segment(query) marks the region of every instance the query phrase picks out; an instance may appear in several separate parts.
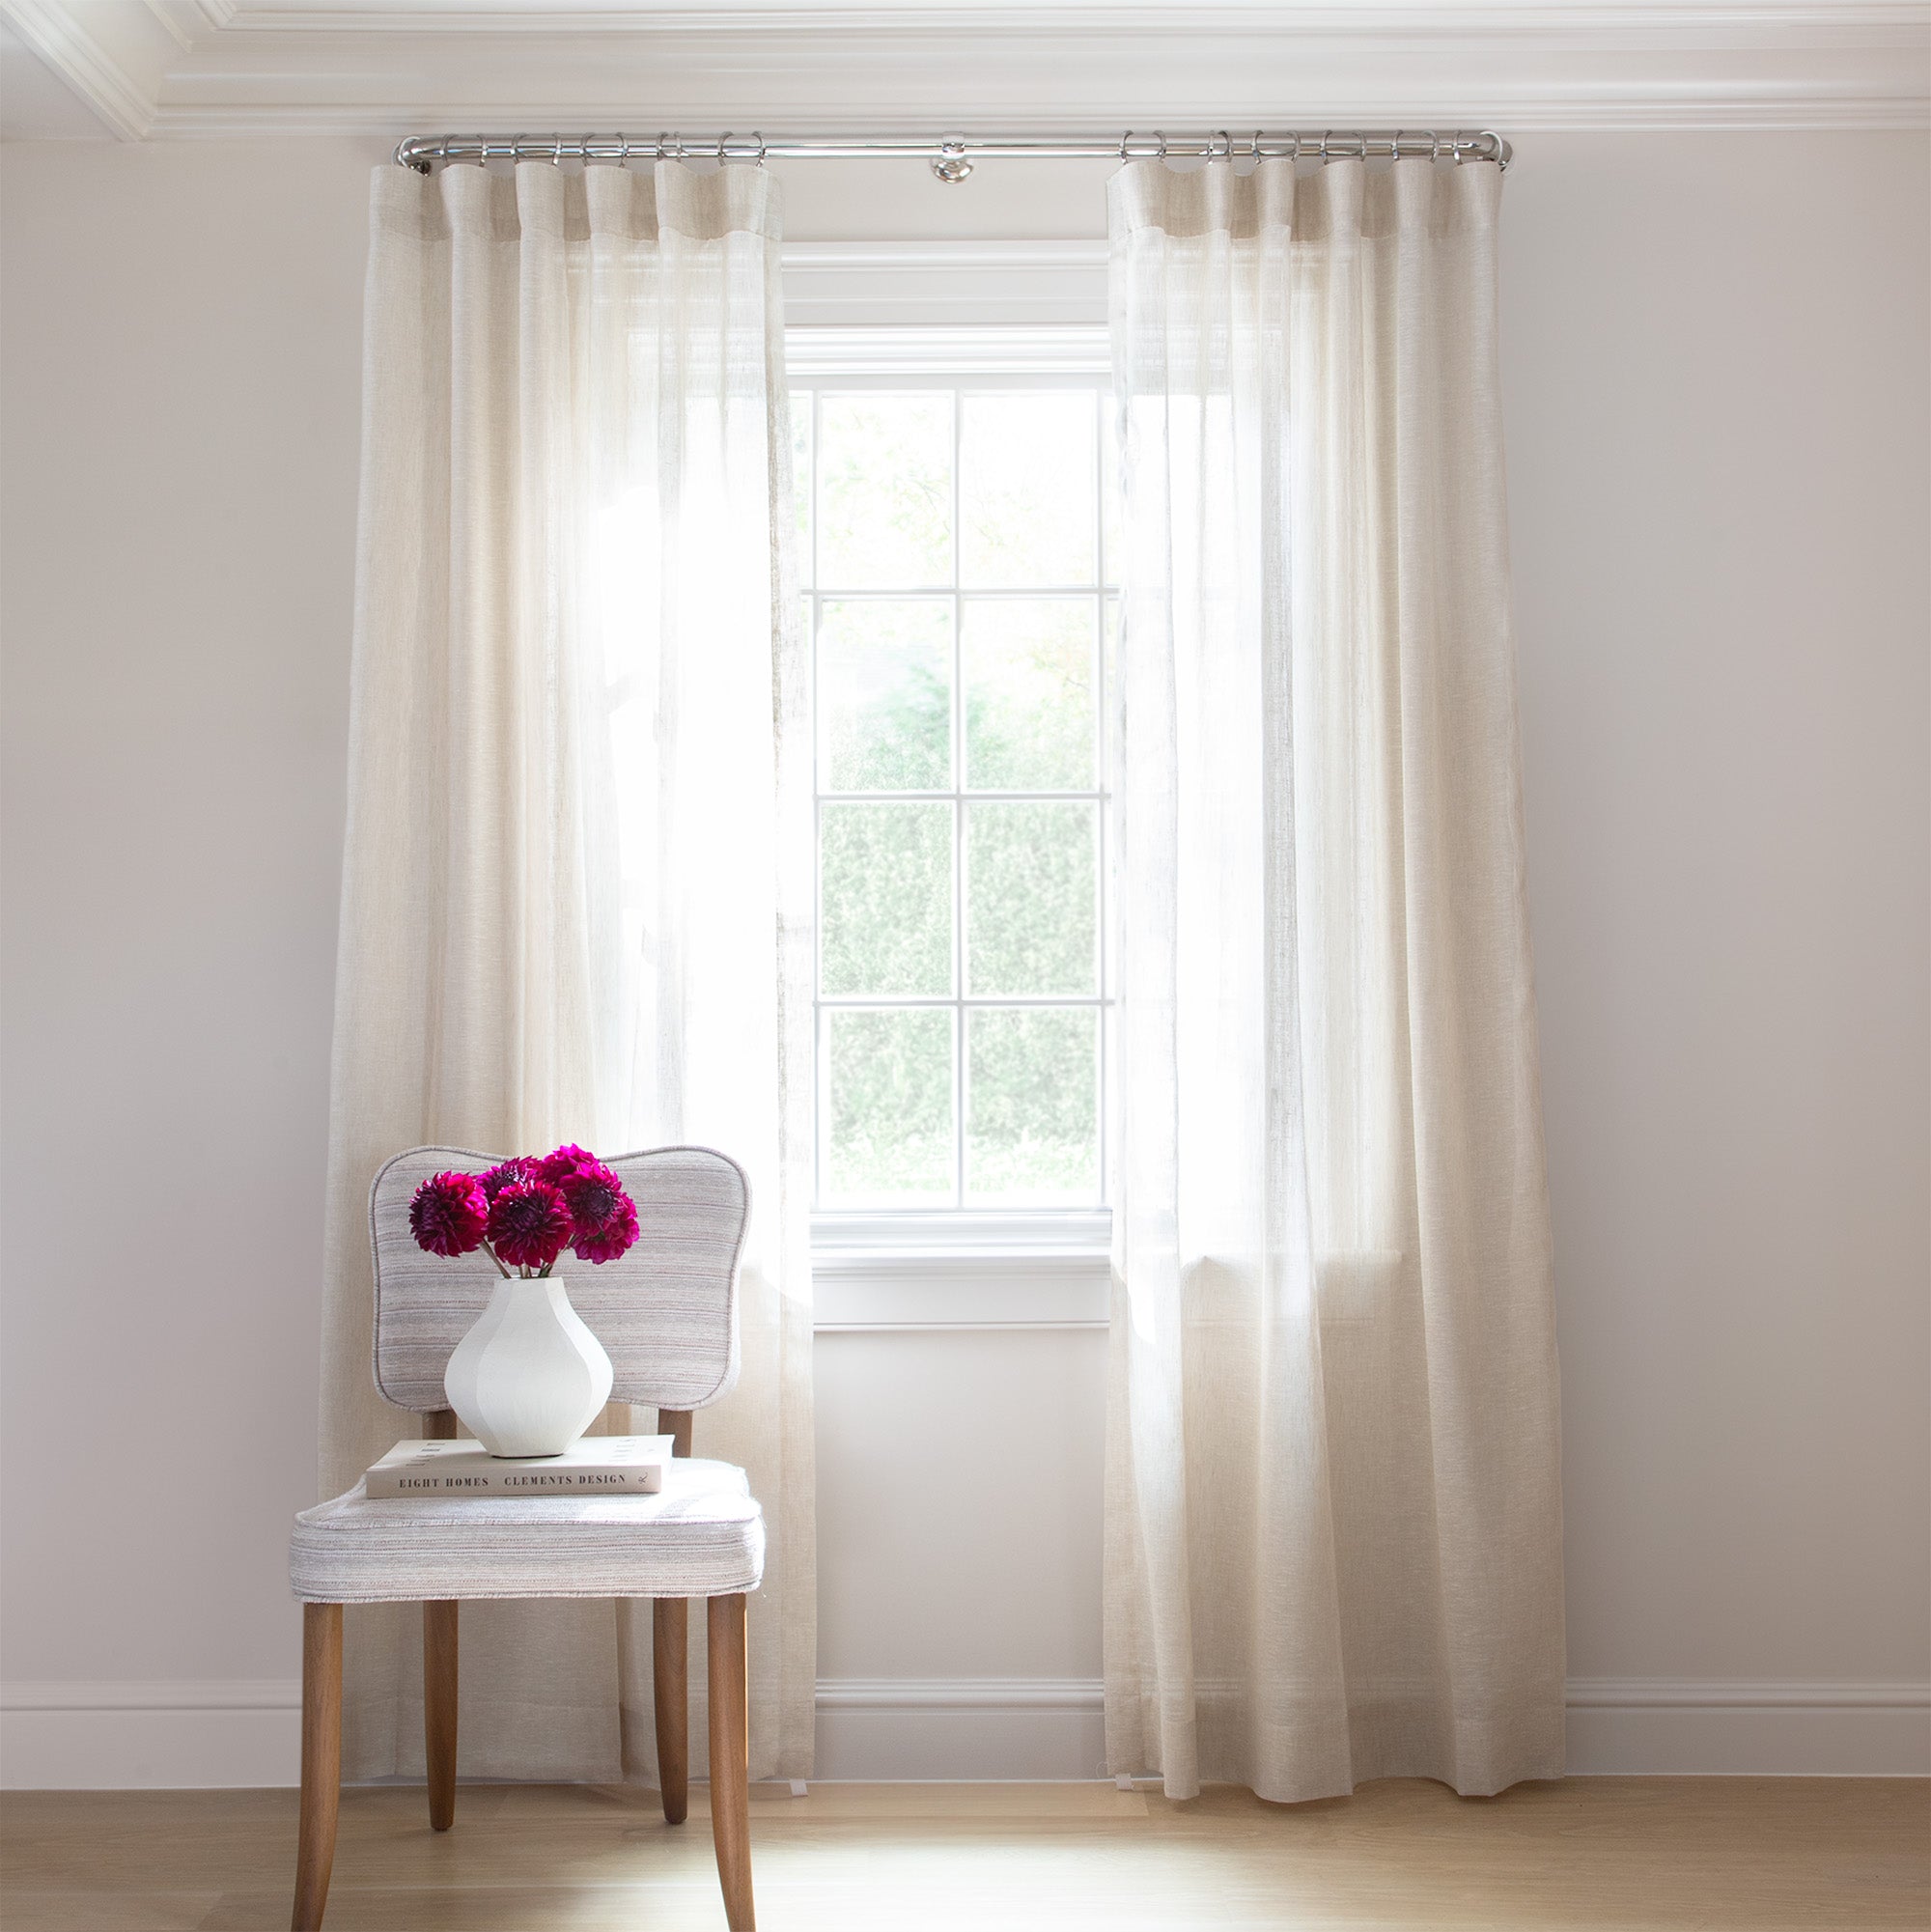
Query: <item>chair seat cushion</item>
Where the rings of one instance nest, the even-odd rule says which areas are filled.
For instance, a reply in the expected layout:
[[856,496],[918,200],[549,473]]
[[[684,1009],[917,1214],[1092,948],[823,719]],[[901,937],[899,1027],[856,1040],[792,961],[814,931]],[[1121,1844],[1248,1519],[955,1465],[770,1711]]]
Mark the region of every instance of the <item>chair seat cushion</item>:
[[741,1468],[700,1458],[669,1462],[661,1492],[574,1497],[370,1499],[361,1480],[350,1492],[297,1515],[291,1549],[291,1582],[298,1600],[334,1603],[533,1597],[692,1597],[732,1594],[756,1588],[762,1577],[765,1541],[762,1514]]

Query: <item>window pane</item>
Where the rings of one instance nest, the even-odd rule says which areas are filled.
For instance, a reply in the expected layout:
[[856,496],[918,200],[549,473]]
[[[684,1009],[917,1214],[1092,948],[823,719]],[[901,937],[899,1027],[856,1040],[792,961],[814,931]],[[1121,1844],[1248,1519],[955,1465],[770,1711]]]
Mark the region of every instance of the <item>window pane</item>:
[[1097,1059],[1098,1011],[1090,1008],[967,1009],[968,1100],[966,1146],[967,1200],[972,1202],[1049,1203],[1094,1200],[1100,1195]]
[[953,1008],[886,1010],[831,1010],[826,1014],[827,1112],[824,1186],[826,1197],[850,1205],[900,1205],[954,1198]]
[[793,390],[789,399],[793,434],[793,477],[797,570],[799,586],[809,589],[813,581],[813,549],[810,518],[813,467],[811,458],[812,391]]
[[966,806],[966,887],[967,993],[976,995],[1090,994],[1096,992],[1096,807],[1082,802],[974,802]]
[[944,803],[885,803],[878,804],[825,804],[820,813],[822,952],[822,991],[828,995],[948,995],[952,989],[952,806]]
[[962,582],[978,588],[1075,587],[1095,581],[1095,401],[1091,391],[1005,394],[965,394],[961,399],[961,503]]
[[826,791],[949,790],[951,767],[951,606],[946,600],[826,601],[821,607],[817,646],[821,784]]
[[819,410],[819,586],[830,590],[937,586],[951,582],[952,401],[950,393],[876,392],[864,395],[822,394]]
[[1094,787],[1094,605],[1091,600],[967,600],[964,606],[963,660],[966,696],[966,784],[977,790],[1082,790]]

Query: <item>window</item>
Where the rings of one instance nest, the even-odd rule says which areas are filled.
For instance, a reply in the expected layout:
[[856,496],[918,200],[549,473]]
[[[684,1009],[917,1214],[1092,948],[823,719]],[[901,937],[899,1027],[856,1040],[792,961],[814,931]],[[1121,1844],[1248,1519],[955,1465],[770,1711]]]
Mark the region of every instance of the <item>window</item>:
[[1108,642],[1114,629],[1108,415],[1097,378],[838,378],[794,392],[801,579],[813,648],[819,900],[817,1164],[820,1209],[953,1211],[1095,1209],[1106,1199],[1105,1031],[1107,1016],[1104,757]]

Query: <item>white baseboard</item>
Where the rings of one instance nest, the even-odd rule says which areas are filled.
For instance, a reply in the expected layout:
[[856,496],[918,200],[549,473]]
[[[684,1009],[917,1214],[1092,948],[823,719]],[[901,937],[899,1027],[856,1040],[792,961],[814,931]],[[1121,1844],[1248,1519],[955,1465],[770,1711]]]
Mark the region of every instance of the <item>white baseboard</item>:
[[1105,1777],[1102,1683],[1098,1680],[998,1679],[820,1679],[817,1689],[816,1775],[830,1780],[1019,1779],[1088,1779]]
[[1900,1682],[1709,1680],[1606,1678],[1570,1680],[1567,1689],[1567,1761],[1571,1774],[1931,1776],[1931,1684]]
[[[1569,1770],[1575,1774],[1931,1776],[1931,1684],[1613,1678],[1571,1680],[1568,1702]],[[293,1679],[261,1681],[13,1683],[0,1688],[0,1788],[184,1788],[292,1785],[298,1767],[299,1686]],[[818,1777],[828,1780],[1080,1779],[1104,1776],[1102,1695],[1098,1679],[822,1679],[818,1688]]]
[[294,1680],[13,1682],[0,1687],[0,1789],[198,1788],[293,1785],[299,1777],[300,1683]]

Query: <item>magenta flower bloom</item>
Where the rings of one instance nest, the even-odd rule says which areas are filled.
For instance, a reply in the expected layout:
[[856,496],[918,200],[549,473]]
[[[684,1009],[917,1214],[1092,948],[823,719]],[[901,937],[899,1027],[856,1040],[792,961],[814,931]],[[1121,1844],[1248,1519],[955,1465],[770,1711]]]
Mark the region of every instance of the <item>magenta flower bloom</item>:
[[502,1188],[488,1209],[488,1236],[499,1259],[511,1267],[547,1269],[572,1241],[573,1225],[566,1200],[557,1189],[541,1181],[515,1182]]
[[580,1260],[598,1265],[619,1258],[639,1238],[639,1222],[636,1209],[628,1194],[620,1191],[617,1207],[597,1232],[578,1235],[573,1244],[573,1251]]
[[418,1245],[427,1251],[448,1258],[475,1251],[484,1242],[490,1204],[476,1175],[446,1170],[424,1181],[417,1190],[409,1209],[409,1226]]
[[574,1143],[566,1143],[534,1162],[537,1178],[554,1187],[559,1185],[581,1166],[598,1164],[595,1154]]
[[539,1178],[537,1162],[532,1157],[513,1157],[489,1169],[477,1177],[488,1200],[493,1202],[497,1194],[506,1187]]
[[634,1205],[615,1172],[593,1159],[585,1162],[560,1183],[574,1223],[573,1249],[580,1259],[599,1264],[621,1256],[638,1237],[638,1221]]

